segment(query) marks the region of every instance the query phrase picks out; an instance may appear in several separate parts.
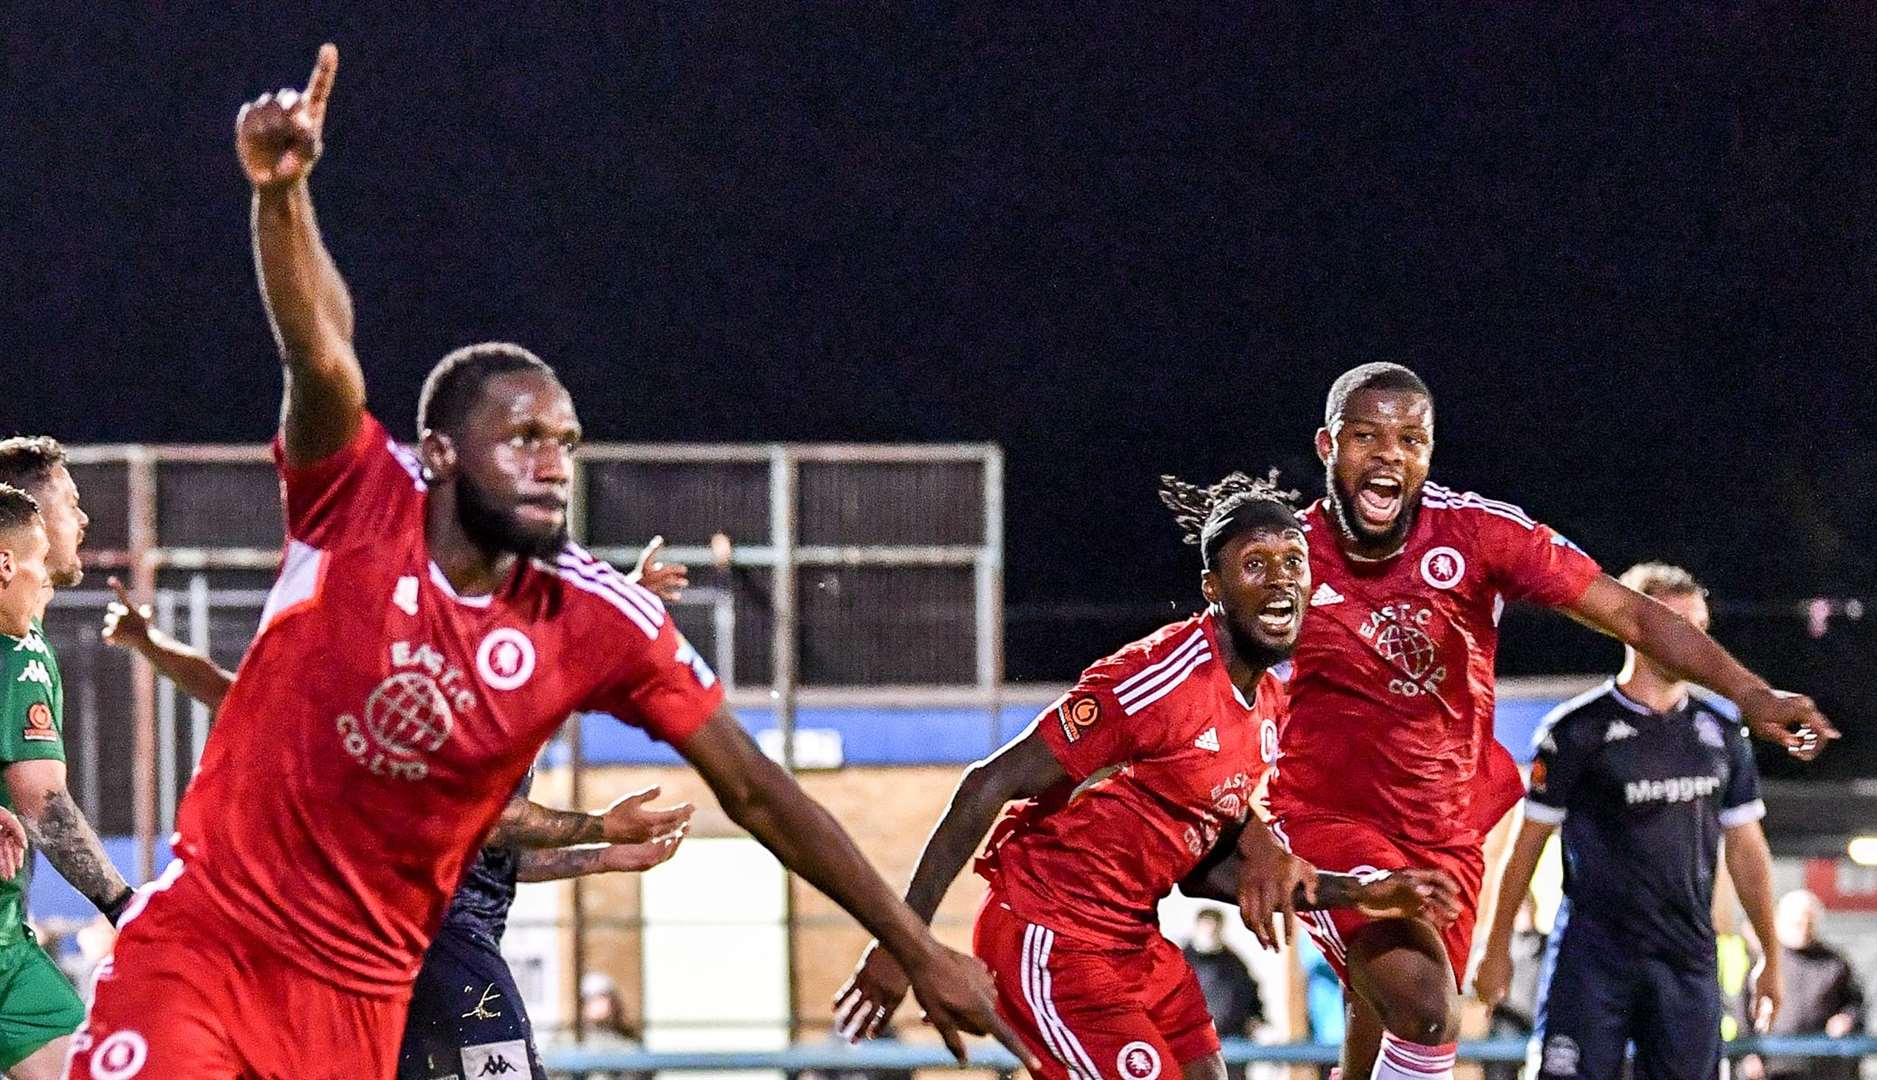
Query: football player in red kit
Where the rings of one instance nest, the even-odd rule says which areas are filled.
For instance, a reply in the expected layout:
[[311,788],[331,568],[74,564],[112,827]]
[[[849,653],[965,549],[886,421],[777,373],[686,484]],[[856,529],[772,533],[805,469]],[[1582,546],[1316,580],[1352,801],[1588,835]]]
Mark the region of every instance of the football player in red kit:
[[[1168,480],[1164,495],[1203,554],[1205,611],[1159,630],[1090,667],[1072,688],[1016,739],[966,772],[924,851],[905,898],[927,920],[1007,803],[1026,800],[998,823],[977,868],[991,883],[975,927],[974,948],[994,973],[1002,1015],[1043,1059],[1046,1080],[1152,1080],[1177,1067],[1190,1080],[1225,1077],[1220,1045],[1197,982],[1181,951],[1159,933],[1155,906],[1177,884],[1195,894],[1235,899],[1236,879],[1208,883],[1202,863],[1216,847],[1230,850],[1275,747],[1284,712],[1284,687],[1268,669],[1291,654],[1308,594],[1311,573],[1304,535],[1287,499],[1266,483],[1235,474],[1209,489]],[[1312,876],[1306,868],[1298,890],[1306,905],[1357,905],[1378,915],[1421,913],[1438,922],[1454,914],[1455,886],[1442,872]],[[892,958],[875,945],[837,999],[837,1025],[850,1037],[877,1032],[906,994],[906,978]],[[1269,921],[1253,928],[1267,942],[1274,940]]]
[[1520,599],[1553,607],[1635,648],[1665,669],[1729,698],[1754,733],[1806,758],[1837,734],[1809,699],[1776,691],[1672,610],[1606,576],[1589,556],[1515,506],[1427,482],[1435,432],[1433,398],[1420,378],[1401,365],[1374,362],[1353,369],[1335,381],[1316,446],[1327,472],[1327,496],[1305,512],[1314,585],[1289,687],[1291,709],[1270,784],[1271,829],[1248,828],[1240,846],[1249,915],[1263,917],[1263,896],[1284,899],[1297,868],[1270,849],[1271,834],[1295,856],[1327,871],[1415,865],[1445,868],[1463,888],[1464,913],[1441,932],[1421,921],[1341,910],[1311,914],[1305,922],[1351,993],[1351,1036],[1344,1047],[1344,1075],[1398,1077],[1451,1076],[1458,1018],[1457,993],[1467,962],[1483,869],[1482,837],[1524,794],[1517,768],[1493,737],[1494,665],[1502,607]]
[[465,868],[542,745],[571,711],[607,711],[670,742],[702,774],[732,819],[878,934],[912,974],[921,1005],[962,1058],[960,1031],[995,1032],[1022,1058],[1031,1056],[995,1016],[993,984],[978,961],[942,947],[862,857],[843,829],[758,749],[723,703],[723,689],[653,594],[567,540],[570,462],[582,432],[569,395],[546,364],[516,345],[475,345],[448,355],[429,375],[419,405],[420,449],[405,452],[367,410],[347,290],[319,236],[308,186],[338,56],[326,45],[304,93],[282,91],[244,107],[236,124],[237,155],[252,186],[256,266],[285,367],[286,393],[275,453],[285,493],[288,546],[258,632],[229,689],[177,819],[176,862],[131,902],[113,958],[102,968],[87,1022],[75,1038],[68,1075],[91,1080],[233,1080],[237,1077],[351,1080],[391,1077],[415,973]]

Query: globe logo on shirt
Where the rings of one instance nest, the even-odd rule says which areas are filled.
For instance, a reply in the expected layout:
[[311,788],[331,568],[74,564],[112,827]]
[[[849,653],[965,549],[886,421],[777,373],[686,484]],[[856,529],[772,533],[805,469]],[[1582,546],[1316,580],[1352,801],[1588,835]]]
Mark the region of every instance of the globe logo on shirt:
[[393,754],[407,756],[438,750],[448,738],[454,725],[454,716],[446,696],[434,680],[421,673],[408,671],[392,674],[368,698],[365,711],[366,727],[381,748]]
[[1431,638],[1419,629],[1396,622],[1392,622],[1379,631],[1375,641],[1376,648],[1385,659],[1400,666],[1414,679],[1419,679],[1431,669],[1437,656]]

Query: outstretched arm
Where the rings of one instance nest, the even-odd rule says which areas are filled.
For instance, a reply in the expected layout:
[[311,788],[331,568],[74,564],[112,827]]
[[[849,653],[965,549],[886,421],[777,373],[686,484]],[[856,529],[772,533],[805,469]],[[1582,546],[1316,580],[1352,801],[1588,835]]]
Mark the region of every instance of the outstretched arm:
[[621,843],[543,850],[525,850],[519,853],[517,879],[523,882],[548,882],[611,872],[644,872],[671,858],[683,838],[683,829],[653,841],[641,843]]
[[[1039,722],[992,755],[967,769],[921,854],[906,895],[906,904],[928,925],[947,891],[976,851],[988,831],[1009,802],[1032,797],[1069,778],[1040,732]],[[878,940],[867,947],[850,981],[835,996],[836,1028],[851,1040],[876,1035],[890,1020],[908,992],[907,976]]]
[[285,369],[286,383],[281,425],[286,460],[292,467],[312,464],[343,448],[354,437],[363,418],[366,388],[353,346],[353,319],[349,292],[320,236],[307,179],[320,154],[326,106],[339,63],[336,46],[323,45],[304,92],[285,89],[261,97],[240,109],[236,126],[237,156],[253,188],[252,228],[256,268],[262,295]]
[[655,786],[621,797],[599,813],[557,810],[517,796],[505,806],[497,824],[485,842],[486,846],[528,849],[549,849],[596,843],[623,844],[652,843],[682,833],[695,809],[687,803],[665,808],[651,808],[646,805],[660,795],[660,789]]
[[233,674],[221,668],[207,655],[185,644],[153,625],[149,606],[134,604],[118,577],[110,577],[109,583],[119,598],[107,606],[101,637],[107,643],[133,651],[146,658],[158,672],[178,685],[192,698],[208,706],[212,711],[218,709],[234,679]]
[[1722,695],[1739,707],[1741,719],[1757,738],[1779,744],[1795,756],[1808,761],[1821,751],[1826,740],[1838,738],[1838,733],[1808,697],[1776,691],[1708,636],[1663,604],[1602,574],[1566,610],[1572,617],[1635,648],[1672,673]]
[[67,786],[67,766],[62,760],[41,759],[15,762],[5,767],[4,777],[10,799],[30,839],[69,884],[115,922],[130,898],[132,889],[107,856],[98,837],[73,800]]
[[982,963],[940,945],[930,934],[920,917],[897,897],[833,817],[803,791],[794,778],[764,755],[729,710],[721,707],[701,729],[677,747],[708,784],[729,816],[793,870],[855,917],[905,966],[921,1005],[953,1054],[962,1061],[967,1057],[959,1031],[993,1035],[1032,1071],[1039,1067],[1034,1055],[995,1014],[993,985]]
[[[1296,911],[1355,908],[1374,917],[1420,917],[1442,927],[1460,915],[1457,884],[1443,871],[1404,868],[1385,873],[1359,875],[1316,870],[1314,894],[1301,882],[1292,887],[1291,903]],[[1212,851],[1178,886],[1188,896],[1237,905],[1245,860],[1238,843],[1243,829],[1251,824],[1249,819],[1244,825],[1229,827],[1215,843]]]

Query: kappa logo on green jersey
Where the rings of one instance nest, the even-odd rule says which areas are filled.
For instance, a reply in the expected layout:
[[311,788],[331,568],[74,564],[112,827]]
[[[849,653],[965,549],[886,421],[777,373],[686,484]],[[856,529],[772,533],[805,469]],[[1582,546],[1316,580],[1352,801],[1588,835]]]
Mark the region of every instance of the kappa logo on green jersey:
[[43,661],[33,660],[27,662],[16,681],[21,682],[36,682],[50,688],[52,684],[51,676]]
[[27,635],[19,640],[12,651],[17,652],[25,651],[37,653],[41,655],[50,655],[50,652],[42,636],[36,631],[30,631]]

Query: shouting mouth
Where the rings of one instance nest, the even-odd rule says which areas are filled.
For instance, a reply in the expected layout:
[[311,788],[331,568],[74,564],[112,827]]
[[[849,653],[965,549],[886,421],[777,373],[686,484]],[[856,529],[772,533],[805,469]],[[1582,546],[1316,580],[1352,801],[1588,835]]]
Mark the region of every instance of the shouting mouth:
[[1354,499],[1356,512],[1364,524],[1380,529],[1392,525],[1400,513],[1403,505],[1403,484],[1398,476],[1387,474],[1378,474],[1368,478],[1357,488]]
[[1296,631],[1301,607],[1296,597],[1285,595],[1270,600],[1259,609],[1256,619],[1261,630],[1270,637],[1278,639],[1287,639]]

